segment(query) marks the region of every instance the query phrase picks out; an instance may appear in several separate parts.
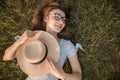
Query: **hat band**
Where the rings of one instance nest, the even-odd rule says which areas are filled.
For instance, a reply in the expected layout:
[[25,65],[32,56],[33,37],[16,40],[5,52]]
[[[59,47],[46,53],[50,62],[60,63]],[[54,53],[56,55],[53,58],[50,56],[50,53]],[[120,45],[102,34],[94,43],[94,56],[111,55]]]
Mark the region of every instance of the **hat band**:
[[46,49],[45,55],[42,60],[37,63],[33,63],[35,64],[42,63],[46,58],[48,53],[48,49],[46,45],[47,44],[44,44]]

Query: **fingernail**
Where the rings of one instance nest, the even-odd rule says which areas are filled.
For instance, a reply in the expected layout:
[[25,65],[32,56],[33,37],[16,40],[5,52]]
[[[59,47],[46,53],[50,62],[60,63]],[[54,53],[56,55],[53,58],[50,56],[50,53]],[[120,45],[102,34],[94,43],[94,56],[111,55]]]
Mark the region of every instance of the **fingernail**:
[[16,40],[18,40],[21,36],[18,35],[13,38]]

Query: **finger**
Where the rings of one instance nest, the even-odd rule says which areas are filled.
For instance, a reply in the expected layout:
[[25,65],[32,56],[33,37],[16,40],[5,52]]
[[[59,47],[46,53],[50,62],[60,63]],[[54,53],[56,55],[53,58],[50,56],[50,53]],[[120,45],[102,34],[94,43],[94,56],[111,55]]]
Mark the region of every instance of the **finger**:
[[38,30],[33,31],[36,33],[37,33],[40,31]]
[[50,59],[48,57],[47,61],[50,67],[52,67],[52,63]]
[[27,33],[28,37],[31,37],[35,35],[35,32],[31,31],[28,31]]
[[47,59],[45,61],[46,66],[49,71],[51,70],[50,67],[50,65]]
[[52,62],[49,58],[45,59],[47,60],[47,64],[50,71],[54,70],[55,68],[52,63]]
[[53,62],[49,57],[48,59],[49,63],[52,70],[55,70],[55,66]]
[[47,58],[46,60],[47,66],[51,69],[52,69],[52,65],[51,61]]

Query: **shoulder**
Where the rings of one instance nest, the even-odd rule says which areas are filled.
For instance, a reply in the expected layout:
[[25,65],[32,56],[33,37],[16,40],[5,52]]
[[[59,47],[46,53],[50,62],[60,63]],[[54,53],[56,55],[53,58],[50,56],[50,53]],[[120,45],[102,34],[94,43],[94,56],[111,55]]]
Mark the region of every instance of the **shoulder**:
[[61,39],[60,43],[65,46],[68,47],[74,46],[74,44],[70,41],[72,40]]
[[74,44],[70,41],[72,40],[62,39],[61,38],[61,42],[68,45],[69,44]]
[[62,48],[65,48],[62,50],[65,50],[68,56],[72,55],[76,53],[76,50],[75,45],[70,41],[72,40],[61,39],[61,42],[60,43]]

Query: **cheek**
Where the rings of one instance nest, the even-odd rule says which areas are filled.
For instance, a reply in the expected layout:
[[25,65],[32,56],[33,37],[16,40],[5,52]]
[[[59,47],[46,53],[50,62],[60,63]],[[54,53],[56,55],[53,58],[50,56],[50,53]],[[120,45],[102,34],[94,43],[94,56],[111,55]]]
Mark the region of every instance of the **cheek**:
[[63,29],[65,26],[65,22],[63,25]]
[[50,24],[54,24],[56,21],[54,19],[50,18],[49,17],[48,23]]
[[49,20],[48,25],[54,26],[55,22],[51,21],[50,22]]
[[54,28],[55,23],[52,21],[48,21],[46,25],[46,26],[50,28]]

